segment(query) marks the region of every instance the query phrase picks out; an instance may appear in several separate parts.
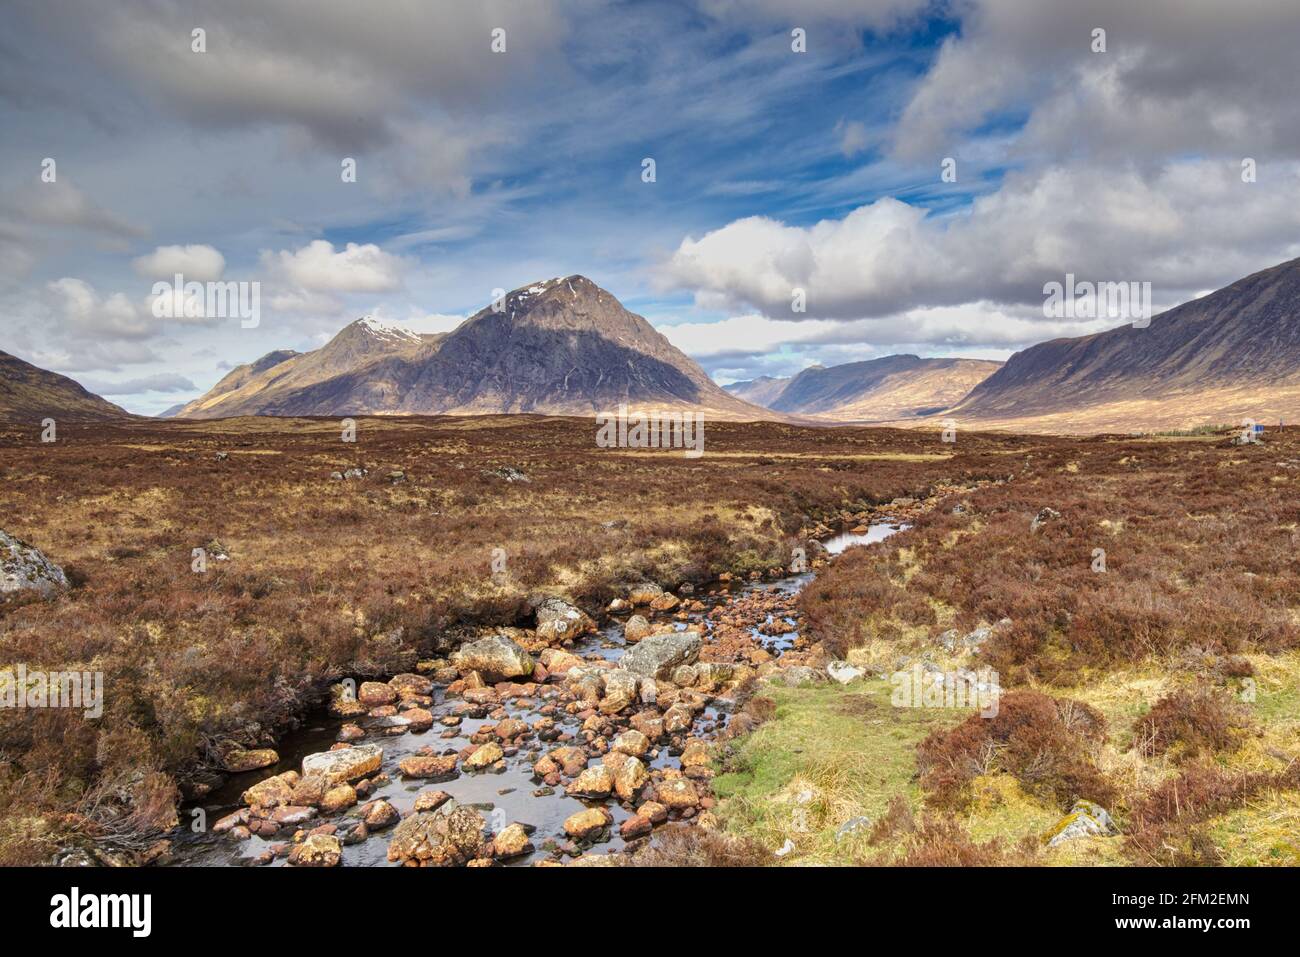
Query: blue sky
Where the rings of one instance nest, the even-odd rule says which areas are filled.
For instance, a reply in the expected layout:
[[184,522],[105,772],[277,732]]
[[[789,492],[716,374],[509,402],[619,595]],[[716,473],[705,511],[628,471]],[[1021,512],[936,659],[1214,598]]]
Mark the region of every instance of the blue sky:
[[[1001,358],[1042,338],[1091,332],[1125,320],[1046,320],[1041,286],[1070,272],[1099,281],[1150,280],[1163,307],[1299,254],[1300,135],[1290,45],[1300,18],[1292,2],[1256,0],[1227,11],[1209,0],[1071,3],[1046,0],[691,0],[627,3],[569,0],[432,4],[131,0],[114,3],[21,0],[6,6],[0,54],[0,348],[73,377],[136,412],[153,413],[204,391],[231,367],[277,348],[310,349],[365,312],[429,331],[449,329],[504,288],[581,272],[620,297],[723,382],[900,352]],[[231,320],[155,320],[149,309],[152,283],[182,266],[188,278],[261,282],[263,318],[255,330]],[[357,182],[341,182],[342,158],[357,160]],[[956,159],[956,182],[941,181],[943,158]],[[805,290],[807,311],[790,311],[792,289]],[[1258,179],[1243,182],[1241,161],[1257,160]],[[492,30],[505,29],[506,52],[491,51]],[[656,182],[642,182],[643,158],[655,159]],[[43,159],[56,160],[57,180],[41,181]],[[793,29],[806,31],[806,53],[792,50]],[[193,29],[205,29],[205,52],[192,50]],[[1106,50],[1093,50],[1095,29],[1106,30]]]

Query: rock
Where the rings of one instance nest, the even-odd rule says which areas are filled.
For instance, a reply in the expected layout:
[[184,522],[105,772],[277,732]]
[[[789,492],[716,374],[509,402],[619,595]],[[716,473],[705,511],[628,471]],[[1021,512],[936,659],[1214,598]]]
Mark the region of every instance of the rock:
[[396,690],[388,684],[377,682],[362,682],[357,694],[357,700],[368,708],[393,704],[399,698]]
[[461,646],[451,657],[452,664],[464,675],[472,671],[480,674],[484,680],[493,683],[531,675],[534,668],[534,662],[530,655],[511,639],[501,635],[493,635]]
[[1049,847],[1055,847],[1074,839],[1096,836],[1111,836],[1119,832],[1108,812],[1096,803],[1080,799],[1075,802],[1069,814],[1062,818],[1048,835],[1046,841]]
[[658,802],[670,809],[684,809],[697,807],[699,803],[699,795],[692,781],[683,777],[664,780],[657,785],[655,791]]
[[614,778],[610,768],[602,764],[585,769],[581,772],[575,781],[566,788],[566,792],[569,796],[592,799],[608,797],[614,787]]
[[468,757],[464,760],[463,765],[467,770],[483,770],[491,766],[504,757],[503,749],[496,742],[489,742],[480,746]]
[[415,813],[402,820],[395,829],[387,851],[388,861],[423,866],[453,866],[463,864],[477,857],[486,825],[481,815],[474,809],[449,801],[436,811]]
[[691,740],[686,745],[680,758],[680,763],[683,768],[699,766],[706,767],[712,763],[708,747],[702,740]]
[[634,606],[628,601],[621,598],[614,598],[608,605],[606,609],[607,613],[616,614],[623,613],[629,610]]
[[331,687],[330,692],[331,699],[329,707],[330,713],[338,717],[356,717],[367,713],[367,707],[355,698],[347,685],[340,683]]
[[629,588],[628,599],[633,606],[649,605],[656,599],[664,594],[663,590],[659,585],[652,583],[640,583]]
[[536,629],[537,638],[550,645],[560,641],[572,639],[584,634],[592,633],[597,630],[595,621],[575,606],[560,598],[550,597],[538,603],[535,610],[537,624]]
[[323,834],[314,834],[293,848],[289,855],[288,863],[295,866],[328,867],[338,866],[341,862],[341,844],[336,836]]
[[670,593],[665,592],[652,600],[649,606],[652,611],[665,612],[674,610],[679,604],[679,599]]
[[620,666],[637,675],[662,680],[669,680],[672,673],[678,666],[693,663],[697,660],[702,643],[699,631],[687,631],[649,635],[623,654]]
[[629,802],[634,800],[636,796],[649,777],[646,767],[638,758],[630,756],[621,756],[625,758],[613,769],[613,783],[614,791],[622,801]]
[[603,678],[603,697],[599,706],[600,713],[607,715],[616,714],[637,701],[638,679],[636,675],[621,669],[606,672]]
[[265,779],[255,784],[243,792],[242,799],[245,804],[255,808],[265,808],[290,804],[294,788],[299,778],[295,772],[289,771]]
[[0,602],[26,596],[47,598],[69,587],[69,582],[62,568],[54,564],[37,548],[0,530]]
[[376,831],[392,826],[398,822],[400,816],[396,809],[385,800],[376,800],[365,809],[362,819],[370,831]]
[[433,714],[428,710],[421,708],[411,708],[401,714],[408,723],[408,730],[415,732],[425,731],[432,727],[434,720]]
[[612,742],[612,750],[638,758],[642,757],[649,751],[650,741],[645,734],[635,729],[630,729],[618,735]]
[[653,711],[643,711],[633,715],[629,722],[635,730],[640,731],[651,742],[657,741],[664,735],[664,723],[662,717]]
[[568,652],[556,649],[547,649],[539,655],[541,662],[551,675],[563,675],[575,667],[581,667],[585,664],[582,659]]
[[625,840],[630,840],[644,836],[650,833],[654,827],[653,823],[649,818],[636,814],[625,820],[620,826],[620,836]]
[[450,755],[412,755],[405,758],[399,763],[399,770],[403,777],[412,778],[446,778],[456,775],[457,757],[454,753]]
[[230,773],[241,773],[259,769],[273,765],[279,762],[279,755],[275,750],[268,748],[251,750],[237,750],[227,753],[223,760],[223,768]]
[[509,825],[493,838],[493,847],[497,858],[507,859],[522,856],[533,851],[527,831],[523,825],[516,822]]
[[228,832],[237,827],[244,827],[249,822],[249,811],[246,807],[225,816],[216,821],[212,827],[212,832],[219,834]]
[[764,678],[763,682],[782,684],[789,687],[795,687],[805,684],[826,682],[827,678],[826,673],[818,669],[800,665],[796,665],[778,669]]
[[290,803],[296,805],[306,805],[310,806],[319,805],[332,784],[319,773],[300,778],[293,788]]
[[870,828],[872,823],[869,817],[861,816],[855,816],[846,821],[837,829],[835,838],[837,842],[841,841],[846,838],[865,831]]
[[336,785],[325,792],[320,801],[320,808],[323,813],[336,813],[347,809],[357,803],[357,796],[354,788],[350,785],[345,783]]
[[314,773],[323,775],[331,784],[350,782],[379,771],[382,763],[383,749],[375,744],[362,744],[352,747],[313,754],[304,757],[302,764],[302,775],[307,776]]
[[412,695],[428,695],[432,694],[434,687],[433,681],[423,675],[412,673],[403,673],[395,676],[388,682],[389,686],[395,690],[400,697],[408,697]]
[[300,825],[310,820],[316,816],[316,809],[306,806],[285,805],[275,808],[270,815],[270,819],[281,827]]
[[1057,511],[1049,507],[1043,507],[1031,523],[1031,531],[1036,531],[1046,523],[1053,520],[1059,519],[1062,515]]
[[694,716],[692,710],[680,703],[675,703],[664,713],[662,724],[663,730],[671,734],[676,734],[688,730],[692,725]]
[[624,638],[627,643],[637,643],[653,632],[652,626],[646,618],[637,614],[630,617],[624,626]]
[[448,792],[441,790],[419,792],[413,806],[413,811],[417,812],[432,811],[442,806],[452,797]]
[[668,809],[663,805],[654,801],[647,801],[641,805],[637,810],[637,814],[648,819],[655,824],[660,824],[667,820],[668,814]]
[[529,483],[530,479],[526,474],[515,468],[507,466],[503,466],[495,469],[487,469],[481,470],[481,474],[487,477],[493,477],[502,479],[509,483]]
[[864,669],[852,666],[845,661],[833,660],[826,666],[826,671],[829,676],[840,684],[845,685],[864,677],[866,673]]
[[602,807],[595,807],[582,810],[572,815],[565,820],[563,826],[565,833],[575,840],[584,842],[593,841],[602,835],[612,823],[613,819],[609,811]]

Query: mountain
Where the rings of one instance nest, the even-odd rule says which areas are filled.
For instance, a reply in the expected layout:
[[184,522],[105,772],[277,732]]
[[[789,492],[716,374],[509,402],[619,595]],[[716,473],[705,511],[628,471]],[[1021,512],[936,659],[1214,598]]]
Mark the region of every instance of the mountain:
[[582,276],[574,275],[518,288],[504,298],[501,309],[485,308],[446,335],[422,336],[366,317],[349,325],[321,349],[290,357],[240,379],[236,388],[220,391],[221,385],[185,407],[181,416],[207,418],[239,415],[452,414],[533,412],[582,415],[615,410],[620,403],[643,409],[698,409],[724,419],[757,419],[771,416],[724,391],[695,363],[641,317],[626,310],[613,295]]
[[1247,276],[1231,285],[1155,316],[1144,329],[1128,325],[1089,336],[1048,340],[1017,353],[948,412],[954,419],[992,426],[1066,432],[1147,431],[1209,425],[1300,419],[1300,258]]
[[996,371],[1000,364],[993,361],[946,358],[920,358],[914,355],[894,355],[882,358],[827,367],[813,366],[796,375],[769,407],[776,411],[791,414],[832,418],[838,421],[895,421],[930,414],[959,401],[978,383]]
[[776,400],[791,380],[791,377],[778,377],[762,376],[755,379],[734,383],[724,386],[725,391],[743,400],[769,409],[772,402]]
[[86,390],[72,379],[40,368],[0,350],[0,418],[7,420],[30,420],[37,422],[46,417],[69,420],[105,419],[125,417],[129,415],[125,410]]

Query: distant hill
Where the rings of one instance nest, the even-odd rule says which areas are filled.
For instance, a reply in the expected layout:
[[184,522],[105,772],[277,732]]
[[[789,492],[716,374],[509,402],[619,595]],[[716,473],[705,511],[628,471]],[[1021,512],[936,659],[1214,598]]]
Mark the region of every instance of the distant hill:
[[947,358],[921,358],[914,355],[895,355],[882,358],[827,367],[816,366],[806,369],[791,380],[771,404],[773,410],[790,414],[830,418],[840,421],[890,421],[931,414],[960,400],[977,384],[996,371],[1001,364],[995,361]]
[[613,295],[586,278],[577,275],[540,282],[509,292],[499,312],[488,306],[446,335],[425,336],[367,317],[350,324],[321,349],[270,362],[260,370],[247,366],[233,371],[210,392],[185,406],[181,416],[399,414],[535,412],[584,415],[615,410],[620,402],[648,409],[698,409],[726,419],[758,419],[772,416],[724,391],[695,363],[641,317],[626,310]]
[[130,415],[125,410],[90,392],[68,377],[42,369],[7,353],[0,351],[0,416],[7,420],[31,420],[37,422],[46,417],[68,420],[106,419],[121,418]]
[[1299,258],[1253,274],[1219,290],[1153,317],[1145,329],[1128,325],[1089,336],[1048,340],[1017,353],[949,411],[956,419],[978,425],[1064,432],[1142,431],[1222,424],[1239,425],[1244,418],[1264,422],[1300,420],[1300,262]]
[[788,377],[776,377],[762,376],[755,379],[741,382],[732,383],[723,387],[727,392],[745,401],[764,407],[770,408],[772,402],[776,400],[792,379]]

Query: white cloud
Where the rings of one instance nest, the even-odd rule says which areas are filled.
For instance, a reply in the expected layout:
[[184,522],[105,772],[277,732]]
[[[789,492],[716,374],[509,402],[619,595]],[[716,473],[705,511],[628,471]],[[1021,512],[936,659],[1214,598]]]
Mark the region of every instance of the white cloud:
[[205,282],[220,279],[225,269],[225,259],[219,251],[207,244],[159,246],[152,253],[133,259],[133,267],[140,276],[149,279],[171,279],[178,273],[187,281]]
[[121,293],[102,296],[88,283],[78,278],[64,277],[47,284],[48,303],[53,321],[64,335],[75,337],[141,339],[151,337],[157,331],[152,317]]
[[[1227,282],[1300,253],[1300,163],[1279,164],[1271,169],[1269,189],[1242,182],[1237,165],[1206,160],[1174,163],[1152,173],[1133,167],[1083,165],[1008,175],[999,191],[977,199],[969,210],[946,216],[929,216],[924,208],[886,198],[808,227],[789,226],[764,217],[739,219],[698,239],[687,236],[659,272],[668,286],[692,290],[699,306],[735,312],[753,309],[778,320],[882,318],[916,308],[960,305],[981,301],[1041,306],[1043,283],[1071,274],[1095,281],[1151,281],[1158,301],[1181,301],[1211,281]],[[807,310],[801,314],[791,309],[793,289],[806,290]]]
[[400,258],[385,252],[375,244],[348,243],[343,249],[336,251],[332,243],[324,240],[316,240],[295,251],[263,252],[261,258],[264,267],[282,276],[291,283],[313,292],[370,293],[394,291],[400,287],[403,262]]

